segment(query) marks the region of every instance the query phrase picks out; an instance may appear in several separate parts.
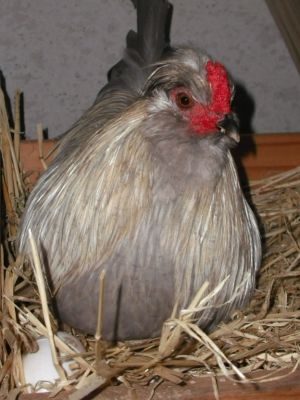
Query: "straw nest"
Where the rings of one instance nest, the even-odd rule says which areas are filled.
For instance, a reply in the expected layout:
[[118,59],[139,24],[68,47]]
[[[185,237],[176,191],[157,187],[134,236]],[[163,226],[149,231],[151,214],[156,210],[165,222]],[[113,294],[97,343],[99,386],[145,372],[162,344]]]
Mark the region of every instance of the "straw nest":
[[[132,385],[136,383],[144,385],[153,380],[158,384],[164,379],[178,384],[194,375],[208,375],[225,374],[231,379],[242,381],[247,379],[244,374],[250,371],[267,370],[263,379],[271,379],[274,371],[282,370],[282,376],[296,369],[299,362],[300,318],[300,167],[250,184],[250,194],[261,224],[264,247],[264,258],[259,272],[254,296],[248,308],[243,311],[236,311],[229,323],[222,323],[216,331],[207,336],[191,320],[191,309],[204,307],[208,299],[213,293],[207,293],[205,285],[200,289],[189,310],[183,310],[166,321],[160,338],[133,342],[111,344],[101,341],[101,328],[95,337],[85,336],[64,325],[64,330],[75,334],[84,345],[87,352],[76,354],[55,335],[56,323],[47,306],[45,284],[37,255],[33,272],[21,256],[16,254],[15,241],[19,221],[27,197],[32,187],[30,171],[24,171],[19,161],[19,118],[18,91],[15,97],[15,126],[10,130],[1,91],[0,96],[0,139],[3,163],[2,186],[2,199],[5,204],[5,210],[1,248],[0,372],[1,394],[7,393],[14,388],[26,390],[22,364],[22,352],[37,351],[36,337],[46,335],[52,344],[53,358],[60,378],[55,385],[45,382],[38,383],[55,392],[64,388],[77,388],[77,398],[81,398],[91,390],[109,383]],[[67,378],[60,367],[60,359],[56,349],[62,350],[66,355],[72,354],[74,374]],[[40,140],[40,156],[45,166],[42,156],[42,144]],[[32,237],[32,250],[34,255],[35,241]],[[221,290],[221,285],[214,290]]]

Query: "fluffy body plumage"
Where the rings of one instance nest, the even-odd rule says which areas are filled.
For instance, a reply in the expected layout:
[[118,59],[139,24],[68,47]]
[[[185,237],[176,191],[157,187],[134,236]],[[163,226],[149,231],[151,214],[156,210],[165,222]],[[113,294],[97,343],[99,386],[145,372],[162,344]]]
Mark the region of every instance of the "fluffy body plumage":
[[[98,304],[98,278],[102,269],[106,270],[102,336],[108,339],[133,339],[151,337],[159,334],[163,323],[170,315],[177,299],[179,308],[187,306],[205,280],[209,281],[211,290],[225,278],[229,276],[222,290],[210,302],[208,309],[195,315],[202,329],[211,330],[235,308],[245,307],[254,291],[255,275],[261,255],[259,234],[254,216],[243,196],[230,152],[234,140],[216,128],[203,134],[192,128],[189,113],[178,104],[178,96],[172,97],[172,90],[182,88],[198,107],[209,107],[214,96],[211,83],[206,78],[208,57],[194,48],[183,47],[174,50],[152,67],[146,78],[143,71],[133,85],[124,79],[105,88],[91,107],[65,137],[54,160],[36,185],[27,203],[19,231],[19,250],[30,254],[28,239],[28,227],[37,240],[44,267],[52,288],[59,286],[55,300],[60,319],[81,330],[94,334]],[[239,293],[228,303],[240,284]]]

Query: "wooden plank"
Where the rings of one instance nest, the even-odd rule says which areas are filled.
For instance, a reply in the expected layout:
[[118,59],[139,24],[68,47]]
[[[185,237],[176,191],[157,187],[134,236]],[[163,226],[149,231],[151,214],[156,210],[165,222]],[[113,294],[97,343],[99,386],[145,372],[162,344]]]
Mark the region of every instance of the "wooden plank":
[[[248,135],[244,138],[242,137],[240,145],[238,148],[238,152],[242,153],[244,164],[248,167],[261,167],[273,169],[276,168],[291,168],[300,165],[300,134],[296,133],[294,134],[262,134]],[[254,143],[254,148],[248,154],[246,151],[252,136]]]
[[[217,384],[220,400],[272,400],[281,399],[298,400],[300,397],[300,371],[298,370],[286,377],[269,382],[259,383],[235,383],[224,377],[217,377]],[[153,400],[157,399],[174,400],[172,399],[191,400],[215,400],[213,389],[212,380],[210,377],[191,377],[187,383],[182,385],[176,385],[168,382],[164,382],[155,389],[155,393]],[[135,386],[136,392],[136,397],[132,396],[131,390],[124,385],[107,387],[101,393],[95,393],[91,398],[98,400],[104,400],[117,399],[119,400],[146,399],[150,398],[150,393],[155,383],[148,386]],[[49,395],[41,392],[34,394],[21,394],[18,399],[21,400],[45,400]],[[253,379],[268,375],[271,371],[260,371],[247,374],[248,379]],[[68,399],[70,392],[62,391],[54,398],[57,400],[63,400]],[[274,376],[282,376],[283,374],[277,374]],[[289,372],[285,369],[284,374]]]
[[239,145],[232,151],[237,164],[242,182],[249,180],[256,180],[261,179],[272,174],[280,172],[294,168],[300,165],[300,133],[277,133],[273,134],[264,134],[242,135]]
[[[242,181],[246,181],[246,176],[250,179],[260,179],[270,174],[287,170],[300,165],[300,133],[278,133],[274,134],[264,134],[242,135],[241,140],[237,147],[232,151],[239,169]],[[43,167],[38,155],[38,150],[37,141],[31,141],[25,140],[21,142],[21,160],[24,166],[25,171],[33,170],[42,173]],[[45,156],[55,143],[55,140],[45,140],[43,144],[43,153]],[[48,164],[51,158],[47,160]]]
[[[22,140],[20,143],[20,161],[22,164],[24,172],[32,171],[32,175],[29,177],[34,181],[41,174],[42,174],[44,170],[43,166],[39,157],[38,148],[38,144],[37,140]],[[55,144],[57,142],[54,140],[45,140],[43,143],[43,156],[45,157],[47,154]],[[45,161],[49,164],[53,156],[51,156]]]

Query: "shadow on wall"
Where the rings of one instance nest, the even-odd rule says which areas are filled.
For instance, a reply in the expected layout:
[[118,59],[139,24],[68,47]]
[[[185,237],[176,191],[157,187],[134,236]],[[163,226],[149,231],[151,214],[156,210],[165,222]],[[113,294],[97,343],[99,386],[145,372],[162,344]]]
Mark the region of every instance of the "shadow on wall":
[[6,85],[6,80],[3,74],[2,70],[0,70],[0,86],[2,90],[4,96],[4,100],[8,118],[9,125],[10,127],[13,126],[13,115],[11,106],[11,102],[7,92]]
[[232,108],[237,114],[240,121],[240,129],[241,139],[239,143],[236,148],[232,149],[232,154],[238,169],[240,179],[242,186],[247,187],[248,185],[248,179],[247,174],[242,162],[242,157],[250,153],[256,153],[256,146],[252,136],[254,133],[252,126],[252,120],[254,115],[255,107],[255,103],[253,98],[242,84],[236,82],[235,89],[236,89],[235,96],[232,103]]
[[[0,86],[2,90],[4,97],[4,99],[6,110],[8,117],[9,126],[14,128],[14,118],[13,116],[14,114],[13,110],[14,106],[14,101],[11,101],[6,88],[6,80],[3,74],[2,70],[0,70]],[[25,138],[24,134],[25,130],[25,121],[24,100],[24,94],[20,92],[20,102],[19,106],[20,118],[20,128],[21,136],[20,134],[21,140]]]
[[252,126],[252,120],[254,115],[255,107],[254,99],[243,85],[239,83],[235,83],[235,94],[234,98],[232,102],[232,108],[237,114],[240,121],[240,134],[250,134],[254,133]]

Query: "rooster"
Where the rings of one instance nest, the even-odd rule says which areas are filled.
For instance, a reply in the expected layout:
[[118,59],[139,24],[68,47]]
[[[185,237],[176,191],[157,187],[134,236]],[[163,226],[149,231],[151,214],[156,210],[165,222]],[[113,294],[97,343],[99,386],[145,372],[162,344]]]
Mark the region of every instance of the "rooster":
[[110,71],[108,84],[102,89],[93,105],[63,138],[56,156],[31,193],[21,220],[18,237],[19,251],[30,254],[28,231],[30,227],[37,242],[41,260],[50,286],[55,292],[54,302],[61,320],[82,331],[94,334],[96,329],[99,292],[99,276],[102,270],[106,270],[103,306],[102,337],[111,340],[150,338],[160,334],[163,322],[170,316],[175,303],[181,309],[186,308],[205,281],[209,281],[211,290],[228,277],[222,288],[209,302],[207,308],[193,316],[199,326],[209,333],[223,320],[227,320],[234,309],[246,307],[253,293],[256,273],[261,259],[260,236],[255,218],[243,195],[230,151],[239,139],[237,119],[230,106],[235,90],[223,65],[213,61],[197,48],[184,46],[171,48],[165,38],[165,28],[169,13],[169,3],[163,0],[139,1],[138,3],[138,33],[129,32],[125,57]]

